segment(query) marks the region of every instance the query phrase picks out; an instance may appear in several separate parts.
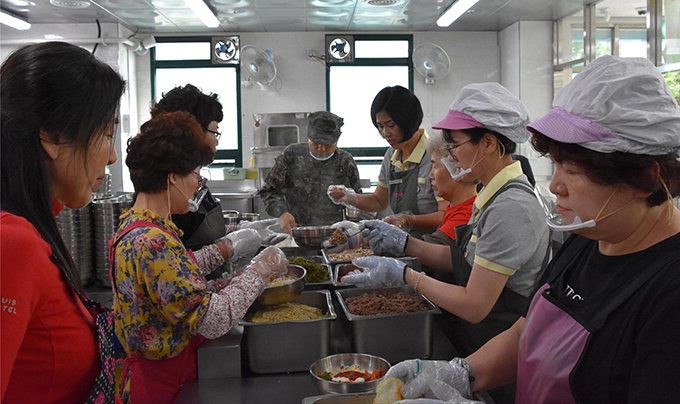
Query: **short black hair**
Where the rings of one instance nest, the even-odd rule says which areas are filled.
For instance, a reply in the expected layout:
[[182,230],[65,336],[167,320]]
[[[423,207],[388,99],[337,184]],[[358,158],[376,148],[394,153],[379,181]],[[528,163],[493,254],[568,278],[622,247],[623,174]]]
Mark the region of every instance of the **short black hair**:
[[375,97],[371,106],[371,119],[375,127],[378,128],[378,124],[375,119],[378,112],[385,112],[398,125],[403,134],[402,142],[410,139],[420,127],[424,115],[420,101],[413,92],[401,86],[384,87]]
[[179,86],[163,94],[163,97],[151,107],[151,116],[155,117],[162,113],[177,111],[184,111],[194,116],[205,132],[208,130],[208,126],[212,121],[221,122],[223,119],[223,108],[221,104],[218,100],[218,95],[213,93],[207,94],[202,93],[198,88],[190,84],[188,84],[183,87]]

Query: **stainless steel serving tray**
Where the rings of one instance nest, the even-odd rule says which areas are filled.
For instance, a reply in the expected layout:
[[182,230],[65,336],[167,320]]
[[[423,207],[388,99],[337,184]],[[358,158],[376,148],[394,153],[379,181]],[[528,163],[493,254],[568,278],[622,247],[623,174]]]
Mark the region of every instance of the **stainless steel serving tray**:
[[[339,303],[343,310],[352,330],[352,345],[355,352],[366,353],[382,357],[392,363],[397,363],[402,360],[418,358],[427,359],[432,355],[432,331],[433,315],[442,313],[438,307],[410,287],[362,289],[354,288],[341,289],[335,291]],[[404,313],[397,313],[367,316],[351,314],[345,302],[347,298],[374,292],[394,293],[401,292],[411,295],[417,295],[422,297],[429,308],[427,311]]]
[[[326,263],[322,255],[304,255],[305,253],[310,252],[316,252],[316,250],[309,250],[296,247],[284,247],[282,249],[286,255],[287,258],[289,259],[293,257],[302,257],[309,260],[321,265],[327,270],[328,280],[323,282],[305,282],[305,290],[311,290],[318,289],[327,288],[333,284],[333,274],[331,268],[331,266]],[[287,253],[285,249],[288,249],[291,253]],[[295,254],[295,252],[301,252],[301,254]]]
[[[410,267],[418,271],[422,270],[421,269],[421,265],[419,260],[417,257],[406,256],[402,257],[395,257],[398,259],[406,263]],[[334,261],[330,259],[329,255],[324,249],[320,250],[324,260],[328,264],[334,266],[351,263],[351,261]]]
[[[276,373],[300,371],[308,371],[310,365],[318,359],[330,354],[331,321],[337,318],[332,304],[330,291],[325,290],[303,291],[301,295],[293,301],[319,308],[325,313],[327,317],[315,320],[266,323],[255,323],[242,320],[238,323],[244,327],[244,343],[248,364],[251,370],[256,373]],[[248,318],[259,307],[252,307],[244,318]]]

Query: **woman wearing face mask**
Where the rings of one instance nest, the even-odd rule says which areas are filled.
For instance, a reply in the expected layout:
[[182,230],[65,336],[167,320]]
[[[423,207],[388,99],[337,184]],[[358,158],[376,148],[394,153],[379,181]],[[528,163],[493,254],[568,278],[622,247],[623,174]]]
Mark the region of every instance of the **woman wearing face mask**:
[[343,282],[373,287],[402,285],[406,282],[451,314],[449,335],[458,352],[472,352],[494,336],[511,326],[525,311],[548,255],[549,232],[545,220],[545,214],[518,162],[511,159],[517,143],[526,141],[530,135],[524,127],[528,122],[528,114],[521,101],[498,83],[478,83],[465,86],[457,94],[446,117],[434,127],[443,130],[450,161],[456,165],[452,177],[457,180],[482,183],[483,187],[475,200],[469,224],[456,228],[456,242],[454,246],[436,245],[411,237],[396,227],[378,220],[363,222],[365,236],[375,253],[397,256],[416,256],[425,265],[436,270],[451,273],[455,284],[445,283],[406,267],[400,260],[384,257],[358,258],[356,264],[366,269],[363,273],[347,275]]
[[204,338],[217,338],[227,333],[246,312],[249,306],[266,286],[271,273],[285,272],[287,261],[279,248],[267,247],[225,285],[216,290],[208,287],[191,252],[186,250],[179,237],[180,232],[170,219],[171,214],[186,213],[190,205],[189,200],[198,190],[200,167],[212,161],[213,152],[200,125],[186,112],[170,112],[158,116],[142,125],[141,132],[129,141],[126,160],[137,196],[132,208],[122,213],[119,228],[112,241],[115,330],[127,354],[123,371],[124,398],[133,403],[172,402],[183,382],[196,378],[196,351]]
[[331,112],[319,111],[311,114],[308,118],[308,142],[289,145],[277,159],[265,180],[265,184],[259,192],[268,215],[279,218],[281,229],[289,234],[291,229],[298,226],[327,225],[342,220],[342,208],[332,203],[326,195],[327,188],[332,184],[342,184],[355,192],[361,192],[358,169],[352,156],[348,152],[337,149],[337,143],[344,120]]
[[92,191],[101,185],[106,166],[116,161],[114,135],[116,131],[115,121],[125,82],[113,69],[80,47],[62,42],[50,42],[25,46],[15,51],[4,61],[0,70],[1,121],[0,194],[0,286],[2,299],[0,357],[2,382],[0,401],[9,403],[84,402],[92,391],[100,366],[94,319],[82,302],[86,300],[77,268],[58,230],[54,217],[65,206],[75,209],[84,207],[89,203]]
[[528,314],[466,359],[456,358],[451,361],[405,361],[393,367],[389,373],[407,382],[402,392],[407,397],[417,397],[439,384],[462,393],[489,388],[517,379],[517,403],[551,403],[560,402],[609,403],[672,402],[679,399],[680,327],[680,213],[672,200],[680,194],[680,111],[660,72],[647,59],[604,56],[589,65],[570,82],[556,98],[551,112],[528,126],[533,133],[532,143],[539,152],[549,155],[556,165],[549,189],[556,195],[556,211],[549,221],[551,228],[573,232],[545,272],[544,281],[534,294]]
[[[238,224],[226,226],[219,201],[214,199],[203,178],[200,189],[192,200],[188,212],[181,214],[172,214],[172,220],[182,232],[181,239],[185,246],[192,250],[203,272],[207,276],[226,261],[235,262],[241,258],[250,259],[262,244],[273,241],[274,233],[267,234],[266,226],[274,223],[271,222],[245,225],[242,230]],[[155,117],[165,112],[183,111],[192,115],[201,126],[214,155],[220,138],[219,125],[223,118],[222,106],[215,94],[205,94],[190,83],[182,87],[178,86],[168,91],[151,109],[151,116]],[[214,242],[226,235],[220,242]],[[220,276],[219,271],[215,271],[215,275]],[[253,229],[243,230],[249,227]]]
[[420,102],[413,92],[401,86],[393,86],[382,89],[373,100],[370,113],[372,122],[389,145],[383,160],[376,189],[372,194],[359,195],[340,185],[334,185],[328,188],[328,195],[334,203],[354,206],[360,209],[373,212],[381,211],[389,207],[394,214],[408,214],[413,215],[408,224],[417,228],[412,230],[414,235],[421,236],[434,230],[440,224],[447,205],[445,201],[437,202],[428,177],[431,168],[430,157],[425,149],[428,136],[420,126],[424,117]]

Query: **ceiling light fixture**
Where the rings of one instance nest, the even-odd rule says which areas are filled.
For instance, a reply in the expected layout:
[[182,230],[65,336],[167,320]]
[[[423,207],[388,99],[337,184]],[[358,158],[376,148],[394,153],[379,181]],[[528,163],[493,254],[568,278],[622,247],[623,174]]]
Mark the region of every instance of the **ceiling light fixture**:
[[442,27],[447,27],[449,26],[469,9],[480,0],[458,0],[442,14],[436,22],[437,26]]
[[80,0],[49,0],[50,4],[59,7],[71,9],[78,9],[87,8],[91,5],[90,1]]
[[10,14],[4,11],[5,10],[0,10],[0,23],[4,24],[18,30],[27,30],[31,28],[31,24],[24,20]]
[[212,11],[206,4],[203,0],[184,0],[185,4],[192,9],[197,16],[201,19],[205,26],[211,28],[215,28],[220,25],[219,21],[215,15]]

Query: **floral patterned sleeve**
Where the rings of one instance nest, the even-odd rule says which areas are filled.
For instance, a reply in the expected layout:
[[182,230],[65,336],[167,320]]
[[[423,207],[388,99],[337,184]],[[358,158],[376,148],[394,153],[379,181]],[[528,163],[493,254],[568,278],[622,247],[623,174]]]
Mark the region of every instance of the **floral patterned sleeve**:
[[246,313],[250,306],[266,286],[264,281],[257,272],[251,269],[246,269],[238,275],[233,277],[228,285],[219,291],[211,296],[209,308],[198,330],[200,334],[209,339],[215,339],[227,333]]
[[203,247],[196,251],[192,251],[198,263],[201,272],[204,276],[210,274],[214,270],[222,265],[225,261],[220,252],[219,247],[215,244],[210,244]]

